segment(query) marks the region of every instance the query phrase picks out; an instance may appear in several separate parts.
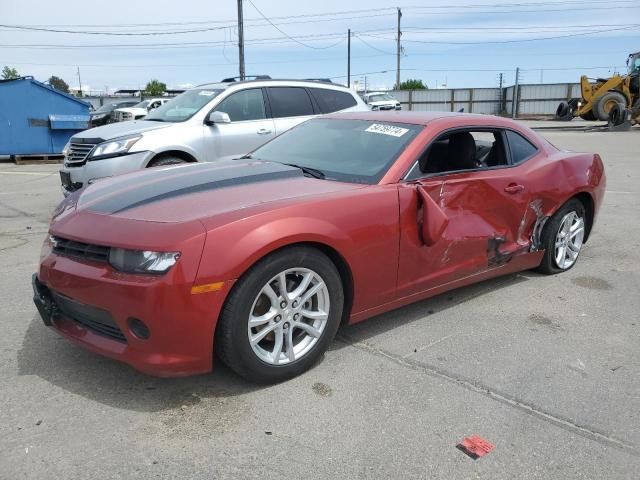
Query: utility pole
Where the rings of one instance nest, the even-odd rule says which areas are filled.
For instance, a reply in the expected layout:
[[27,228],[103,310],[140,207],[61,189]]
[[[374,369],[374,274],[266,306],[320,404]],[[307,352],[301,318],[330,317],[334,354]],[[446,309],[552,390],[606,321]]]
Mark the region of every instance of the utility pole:
[[513,91],[512,96],[512,119],[516,118],[518,102],[519,100],[518,96],[519,97],[518,93],[519,89],[519,82],[520,70],[518,66],[516,69],[515,82]]
[[237,0],[238,18],[238,36],[239,58],[239,72],[240,80],[245,80],[245,70],[244,47],[243,18],[243,0]]
[[503,73],[499,73],[499,101],[498,114],[501,114],[503,110]]
[[79,66],[77,68],[77,72],[79,84],[79,96],[82,97],[82,88],[81,77],[80,73]]
[[401,19],[402,13],[400,8],[397,8],[397,54],[396,52],[397,58],[396,81],[396,89],[400,89],[400,67],[401,45]]
[[352,30],[348,29],[348,55],[347,76],[347,85],[349,89],[351,86],[351,64],[350,66],[351,58],[351,31]]

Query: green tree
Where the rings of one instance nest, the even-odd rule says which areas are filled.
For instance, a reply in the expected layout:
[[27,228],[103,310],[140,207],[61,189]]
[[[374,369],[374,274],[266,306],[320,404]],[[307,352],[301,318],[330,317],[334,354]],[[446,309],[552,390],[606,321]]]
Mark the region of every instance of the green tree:
[[62,91],[66,93],[69,93],[69,85],[62,79],[56,76],[51,76],[48,80],[49,85],[58,90]]
[[4,66],[4,67],[1,74],[3,80],[8,80],[20,78],[20,75],[16,69],[8,66]]
[[161,82],[156,79],[153,79],[147,83],[144,94],[152,96],[157,96],[162,95],[166,91],[167,87],[165,83]]
[[417,90],[428,89],[428,87],[427,86],[423,84],[422,80],[416,79],[409,79],[400,83],[399,89],[402,90]]

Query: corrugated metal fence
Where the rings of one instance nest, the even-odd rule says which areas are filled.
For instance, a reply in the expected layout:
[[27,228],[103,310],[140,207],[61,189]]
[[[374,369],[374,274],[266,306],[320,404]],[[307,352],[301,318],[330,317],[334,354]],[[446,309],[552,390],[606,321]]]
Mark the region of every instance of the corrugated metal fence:
[[[479,88],[416,90],[410,91],[404,90],[390,91],[392,95],[402,103],[404,109],[414,111],[458,111],[463,108],[468,113],[496,114],[511,115],[513,107],[513,97],[515,86],[501,88]],[[518,86],[516,97],[516,116],[554,115],[559,101],[580,97],[580,85],[576,83],[563,83],[561,84],[523,84]]]

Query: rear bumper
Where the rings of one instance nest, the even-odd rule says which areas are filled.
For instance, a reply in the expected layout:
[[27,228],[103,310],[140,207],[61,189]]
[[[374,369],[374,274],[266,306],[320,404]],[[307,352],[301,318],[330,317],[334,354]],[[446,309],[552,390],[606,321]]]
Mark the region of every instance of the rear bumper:
[[[69,258],[52,254],[42,261],[38,275],[33,276],[34,301],[45,324],[74,343],[101,355],[121,361],[146,374],[164,377],[183,376],[211,372],[213,365],[213,345],[215,326],[224,301],[232,282],[227,282],[221,291],[191,295],[192,281],[183,281],[180,271],[160,277],[120,274],[97,262],[82,263]],[[141,319],[151,332],[147,340],[139,338],[131,331],[131,319]]]

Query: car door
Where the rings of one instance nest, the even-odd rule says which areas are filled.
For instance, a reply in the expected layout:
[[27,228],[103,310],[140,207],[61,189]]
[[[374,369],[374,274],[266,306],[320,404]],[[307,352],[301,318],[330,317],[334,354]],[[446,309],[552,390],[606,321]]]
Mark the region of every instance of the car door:
[[251,88],[238,91],[227,96],[213,110],[226,113],[230,116],[231,123],[218,123],[211,125],[204,125],[204,133],[203,137],[207,161],[236,158],[252,151],[275,136],[274,120],[268,117],[263,88]]
[[[400,186],[401,242],[398,284],[401,294],[411,294],[427,290],[504,265],[515,255],[529,250],[529,239],[525,237],[525,230],[535,218],[535,214],[529,206],[529,193],[522,170],[510,164],[503,131],[493,129],[496,136],[495,152],[499,152],[500,164],[491,165],[480,164],[475,168],[432,173]],[[421,237],[420,222],[431,222],[441,217],[445,219],[446,226],[437,240],[430,244]]]
[[320,113],[321,112],[315,110],[312,100],[306,88],[300,87],[267,87],[272,116],[274,120],[276,135],[280,134]]

